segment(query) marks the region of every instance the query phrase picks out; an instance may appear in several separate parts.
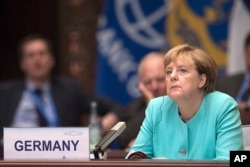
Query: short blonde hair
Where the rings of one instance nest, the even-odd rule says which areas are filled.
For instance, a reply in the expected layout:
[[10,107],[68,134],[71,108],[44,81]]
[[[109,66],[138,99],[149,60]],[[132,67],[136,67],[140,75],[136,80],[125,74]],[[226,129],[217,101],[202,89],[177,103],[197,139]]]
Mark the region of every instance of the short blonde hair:
[[206,82],[202,89],[206,92],[206,93],[214,91],[215,87],[216,78],[217,72],[217,66],[215,61],[213,58],[213,57],[203,50],[199,48],[185,44],[183,45],[179,45],[173,48],[166,53],[164,59],[164,67],[166,70],[167,65],[174,61],[179,57],[186,58],[191,58],[195,66],[195,67],[199,74],[205,74],[207,78]]

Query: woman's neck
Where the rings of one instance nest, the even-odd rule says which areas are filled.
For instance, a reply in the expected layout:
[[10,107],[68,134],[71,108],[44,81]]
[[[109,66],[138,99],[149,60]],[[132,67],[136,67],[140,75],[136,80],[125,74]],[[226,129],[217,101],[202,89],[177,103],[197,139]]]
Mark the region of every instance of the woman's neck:
[[201,104],[204,96],[204,92],[200,92],[198,95],[197,97],[197,95],[193,97],[191,97],[187,100],[186,98],[185,102],[183,99],[183,102],[178,103],[180,115],[181,115],[182,120],[186,122],[187,121],[191,119],[197,112],[198,111]]

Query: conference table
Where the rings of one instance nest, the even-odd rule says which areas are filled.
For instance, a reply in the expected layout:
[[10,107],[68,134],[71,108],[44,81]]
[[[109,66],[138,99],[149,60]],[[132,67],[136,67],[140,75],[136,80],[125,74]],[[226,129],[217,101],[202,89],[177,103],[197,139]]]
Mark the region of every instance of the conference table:
[[229,167],[229,161],[193,161],[189,160],[187,161],[167,160],[157,159],[149,160],[145,159],[135,160],[125,160],[124,157],[128,153],[120,150],[113,150],[107,152],[107,159],[105,160],[92,160],[74,161],[64,161],[66,160],[58,161],[51,161],[31,160],[27,161],[17,160],[0,160],[0,167],[57,167],[62,166],[91,167],[128,167],[164,167],[162,166],[169,167]]
[[3,167],[47,167],[70,166],[75,167],[73,166],[80,167],[108,167],[145,167],[164,167],[162,166],[169,167],[229,167],[229,162],[221,162],[217,161],[213,162],[197,161],[179,161],[157,160],[100,160],[78,161],[45,161],[47,162],[41,161],[11,161],[7,161],[1,160],[0,162],[0,166]]

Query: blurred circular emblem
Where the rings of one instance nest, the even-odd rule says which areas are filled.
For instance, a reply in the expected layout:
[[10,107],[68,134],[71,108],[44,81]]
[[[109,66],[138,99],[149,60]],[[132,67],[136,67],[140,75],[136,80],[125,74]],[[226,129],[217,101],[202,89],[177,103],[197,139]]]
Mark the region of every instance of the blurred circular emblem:
[[187,1],[179,0],[175,0],[169,13],[166,20],[167,38],[171,47],[181,44],[186,43],[202,48],[209,52],[214,58],[218,66],[224,66],[226,63],[227,37],[228,17],[229,19],[231,1],[222,1],[218,0],[210,1],[199,1],[199,4],[193,1],[185,0]]
[[[152,5],[143,5],[139,4],[145,2],[142,0],[117,0],[119,1],[114,1],[116,15],[120,24],[121,28],[123,29],[127,36],[129,36],[131,39],[139,44],[149,48],[161,48],[166,45],[166,39],[164,34],[162,33],[165,31],[159,32],[153,27],[158,26],[160,26],[156,24],[159,24],[166,16],[167,8],[165,4],[165,1],[156,1],[152,2]],[[161,5],[158,4],[161,3]]]

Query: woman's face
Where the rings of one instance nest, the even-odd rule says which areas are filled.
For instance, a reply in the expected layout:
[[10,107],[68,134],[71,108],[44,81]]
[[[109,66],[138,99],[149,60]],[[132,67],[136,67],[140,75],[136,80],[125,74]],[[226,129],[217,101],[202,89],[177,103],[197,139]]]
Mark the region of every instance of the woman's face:
[[202,91],[205,91],[201,88],[205,85],[206,81],[206,75],[204,74],[199,74],[195,67],[195,65],[191,58],[184,58],[179,56],[176,59],[166,66],[166,81],[167,93],[172,99],[176,101],[183,100],[189,100],[193,97],[197,95]]

